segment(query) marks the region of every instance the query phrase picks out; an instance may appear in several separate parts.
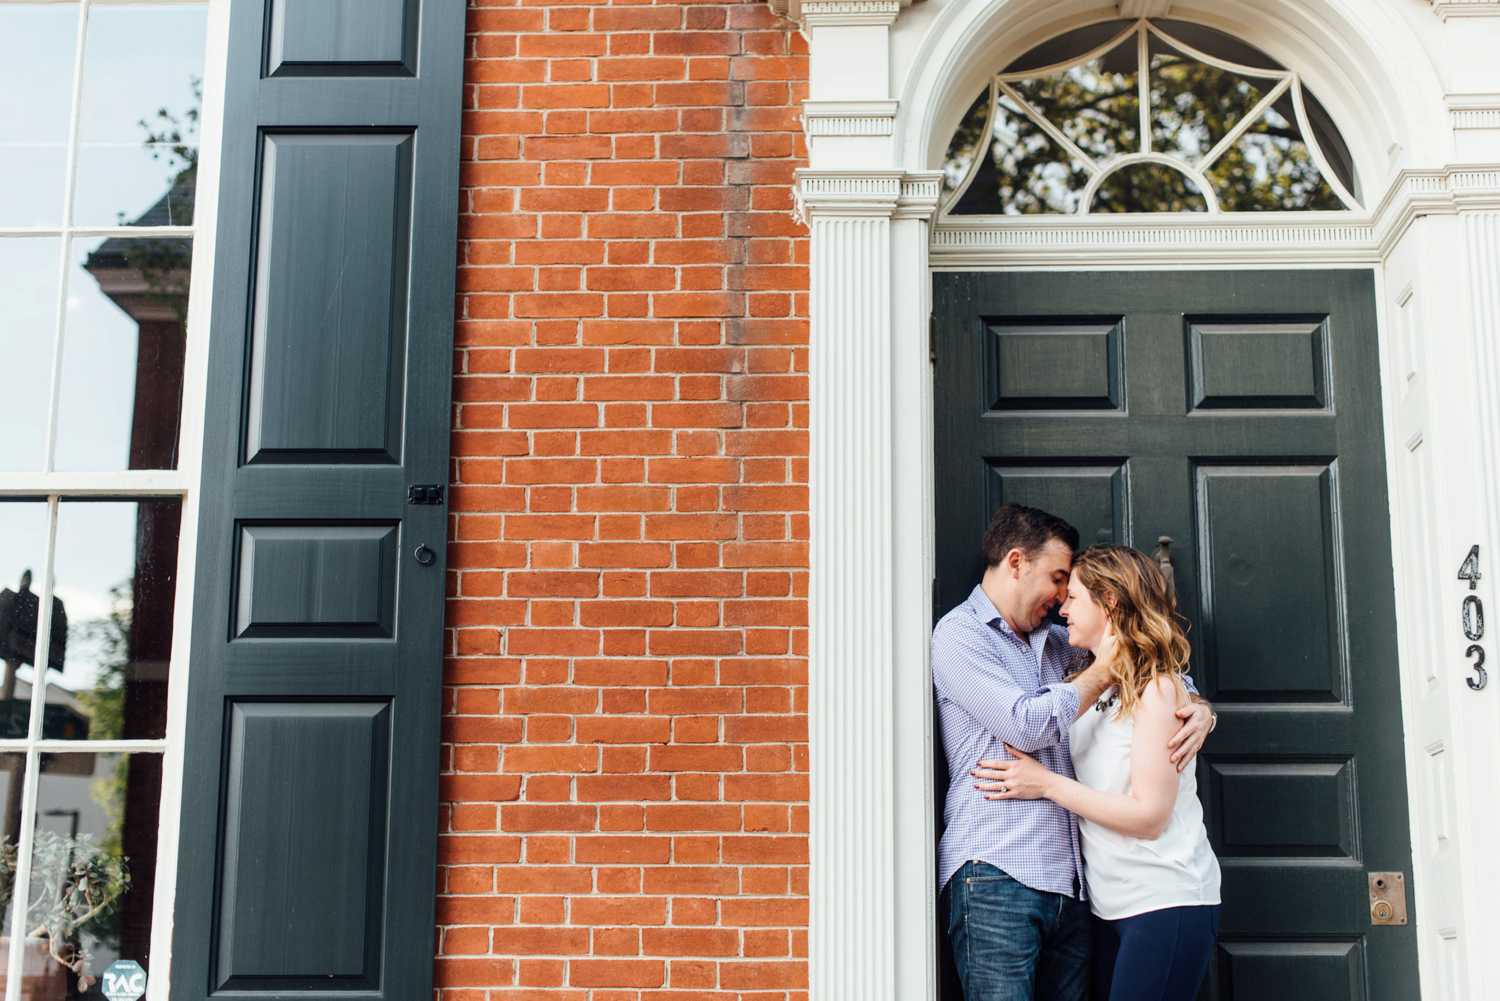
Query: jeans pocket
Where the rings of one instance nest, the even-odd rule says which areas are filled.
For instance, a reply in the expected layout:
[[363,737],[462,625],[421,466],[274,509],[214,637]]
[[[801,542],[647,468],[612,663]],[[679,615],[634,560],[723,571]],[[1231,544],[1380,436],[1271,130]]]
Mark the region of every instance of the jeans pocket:
[[964,879],[967,885],[986,884],[995,884],[1015,881],[1011,876],[992,864],[983,862],[970,862],[966,868]]

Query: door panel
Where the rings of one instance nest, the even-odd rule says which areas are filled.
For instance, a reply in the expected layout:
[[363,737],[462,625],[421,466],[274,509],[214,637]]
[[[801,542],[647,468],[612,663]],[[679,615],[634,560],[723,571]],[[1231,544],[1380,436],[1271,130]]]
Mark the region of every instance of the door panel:
[[375,1001],[432,997],[443,608],[447,518],[441,497],[448,473],[464,6],[428,0],[237,0],[232,4],[210,354],[177,902],[174,917],[172,996],[183,1001],[228,996],[284,1001],[314,997]]
[[1220,724],[1197,763],[1207,826],[1224,871],[1223,937],[1204,996],[1218,1001],[1407,1001],[1418,996],[1414,928],[1371,925],[1366,871],[1410,871],[1373,286],[1370,272],[958,273],[935,275],[938,597],[941,612],[962,600],[979,576],[978,543],[992,509],[1007,500],[1043,507],[1075,523],[1085,544],[1117,540],[1151,553],[1168,536],[1181,612],[1190,620],[1194,679],[1220,712]]

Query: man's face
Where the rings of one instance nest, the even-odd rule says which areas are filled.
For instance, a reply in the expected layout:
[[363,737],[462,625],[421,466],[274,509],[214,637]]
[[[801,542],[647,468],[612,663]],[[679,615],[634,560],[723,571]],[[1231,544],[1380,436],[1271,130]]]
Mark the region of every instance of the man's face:
[[1010,564],[1012,582],[1016,589],[1017,600],[1014,605],[1019,621],[1014,624],[1023,631],[1029,632],[1041,626],[1051,609],[1066,600],[1074,552],[1067,544],[1057,539],[1051,539],[1029,559],[1018,550],[1012,550],[1007,559]]

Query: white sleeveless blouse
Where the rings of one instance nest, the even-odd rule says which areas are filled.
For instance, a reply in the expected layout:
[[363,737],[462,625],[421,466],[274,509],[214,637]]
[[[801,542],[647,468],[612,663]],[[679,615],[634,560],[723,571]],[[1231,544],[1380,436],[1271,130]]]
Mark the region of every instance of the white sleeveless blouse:
[[[1208,841],[1196,787],[1195,769],[1190,768],[1179,775],[1176,801],[1168,824],[1158,839],[1148,840],[1124,835],[1079,817],[1088,888],[1093,914],[1105,920],[1116,920],[1166,908],[1220,904],[1220,868]],[[1133,721],[1117,719],[1113,703],[1103,710],[1091,705],[1068,731],[1077,780],[1092,788],[1112,794],[1129,793]],[[1111,703],[1113,690],[1103,700]]]

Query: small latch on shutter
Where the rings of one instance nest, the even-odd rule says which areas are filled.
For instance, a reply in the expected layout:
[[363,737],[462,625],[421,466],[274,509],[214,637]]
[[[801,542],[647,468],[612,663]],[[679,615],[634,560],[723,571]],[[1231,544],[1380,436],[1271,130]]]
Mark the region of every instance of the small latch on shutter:
[[408,496],[408,503],[415,505],[442,505],[444,500],[444,486],[440,484],[414,484],[409,487]]

